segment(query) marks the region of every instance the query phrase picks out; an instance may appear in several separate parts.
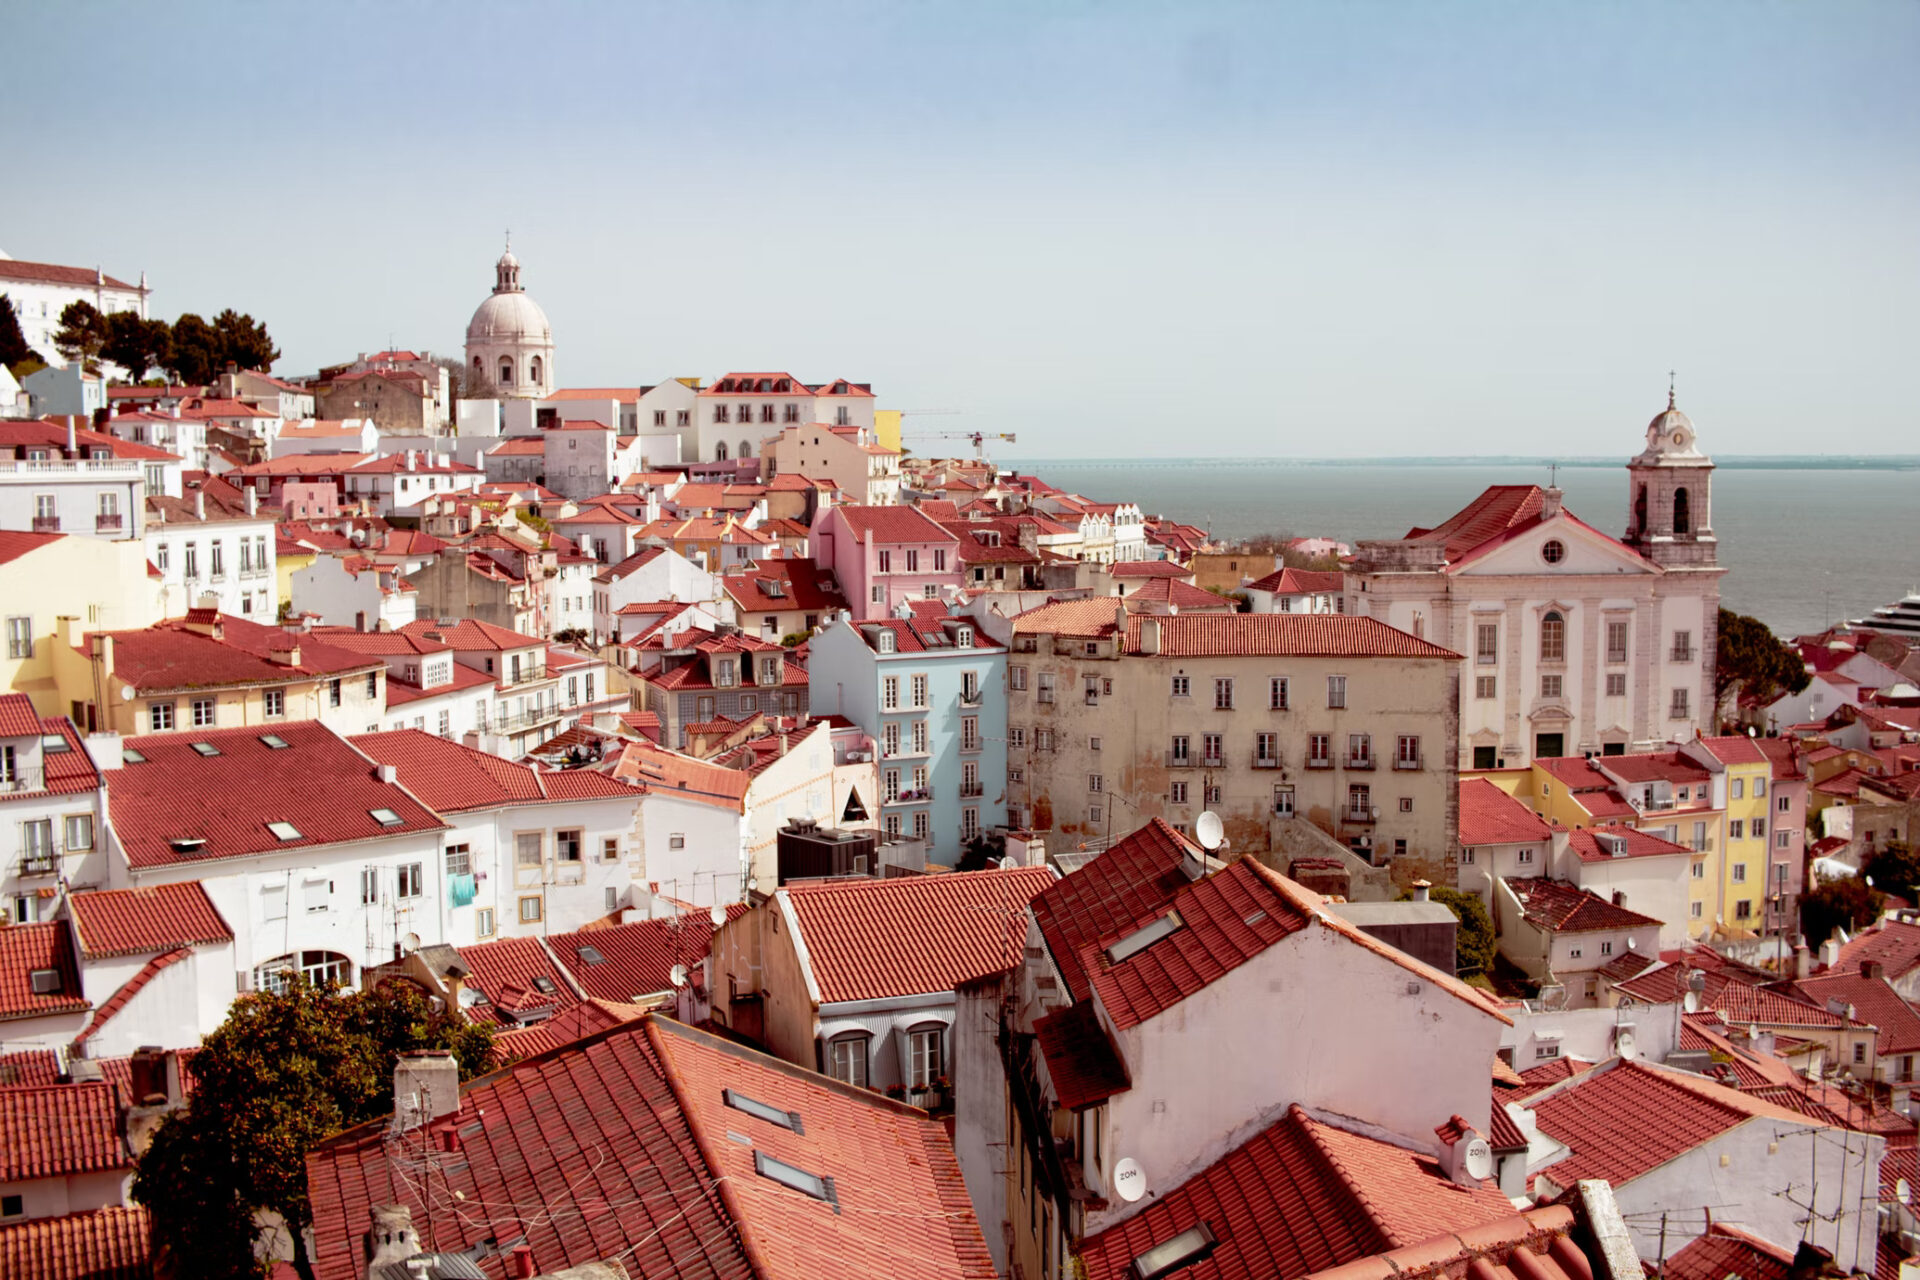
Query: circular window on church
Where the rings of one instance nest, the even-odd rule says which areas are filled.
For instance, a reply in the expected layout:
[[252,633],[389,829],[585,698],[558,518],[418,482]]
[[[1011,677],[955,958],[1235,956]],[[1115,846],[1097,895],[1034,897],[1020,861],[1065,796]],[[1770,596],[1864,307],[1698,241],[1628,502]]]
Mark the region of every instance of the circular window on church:
[[1565,545],[1555,538],[1544,543],[1541,548],[1541,556],[1546,563],[1556,564],[1562,561],[1565,555]]

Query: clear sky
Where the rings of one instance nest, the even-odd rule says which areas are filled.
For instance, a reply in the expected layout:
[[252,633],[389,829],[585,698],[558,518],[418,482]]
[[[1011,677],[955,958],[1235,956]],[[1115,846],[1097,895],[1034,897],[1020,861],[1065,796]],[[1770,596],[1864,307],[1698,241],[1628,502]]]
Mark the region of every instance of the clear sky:
[[1621,453],[1663,401],[1669,367],[1709,449],[1719,453],[1920,452],[1920,4],[1827,2],[1142,4],[404,3],[103,4],[73,1],[12,8],[0,108],[11,145],[0,183],[0,247],[15,257],[149,273],[158,315],[234,306],[268,322],[291,374],[393,343],[456,354],[510,226],[525,285],[552,318],[563,385],[627,385],[749,368],[872,381],[884,406],[930,412],[925,428],[1019,432],[1017,457]]

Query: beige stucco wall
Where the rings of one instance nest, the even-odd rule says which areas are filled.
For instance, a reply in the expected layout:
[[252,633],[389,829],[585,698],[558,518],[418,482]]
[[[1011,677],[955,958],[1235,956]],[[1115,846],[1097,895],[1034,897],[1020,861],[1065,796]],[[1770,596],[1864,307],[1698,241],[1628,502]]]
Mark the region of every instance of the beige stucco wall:
[[71,709],[58,684],[57,657],[67,643],[63,617],[78,618],[86,628],[145,628],[161,618],[157,586],[147,575],[144,544],[138,540],[117,541],[68,535],[0,565],[0,616],[29,619],[33,653],[27,658],[13,658],[4,644],[0,644],[0,690],[27,694],[42,715],[68,714]]

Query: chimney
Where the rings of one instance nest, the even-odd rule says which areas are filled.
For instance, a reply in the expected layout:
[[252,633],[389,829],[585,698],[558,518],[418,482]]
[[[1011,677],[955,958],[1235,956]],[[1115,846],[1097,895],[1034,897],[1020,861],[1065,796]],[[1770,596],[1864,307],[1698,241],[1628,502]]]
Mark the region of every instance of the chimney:
[[1794,946],[1794,977],[1799,978],[1805,978],[1811,975],[1812,967],[1812,959],[1811,950],[1802,937]]
[[300,666],[301,657],[298,633],[284,630],[280,630],[268,641],[268,659],[270,663],[291,667]]
[[198,520],[204,521],[206,516],[204,489],[196,485],[195,492],[195,513]]
[[1551,486],[1542,491],[1542,506],[1540,515],[1542,520],[1549,519],[1561,513],[1562,507],[1563,491],[1557,487]]
[[1144,617],[1142,623],[1139,645],[1139,652],[1145,655],[1157,655],[1161,652],[1162,624],[1159,619],[1152,617]]
[[410,1208],[404,1204],[370,1205],[370,1228],[364,1239],[367,1261],[366,1276],[371,1280],[384,1275],[393,1266],[402,1265],[418,1251],[418,1243],[413,1228]]
[[245,508],[247,516],[254,516],[258,514],[258,492],[253,488],[249,487],[244,490]]
[[513,1246],[508,1255],[508,1274],[516,1280],[533,1280],[536,1274],[531,1247],[524,1243]]
[[124,762],[121,734],[109,731],[97,731],[86,736],[84,745],[97,770],[103,772],[120,769]]
[[379,764],[378,769],[378,775],[381,782],[388,785],[395,785],[398,781],[397,766],[390,764]]
[[1820,947],[1821,966],[1825,969],[1830,969],[1837,965],[1843,944],[1837,937],[1829,937]]
[[1417,902],[1426,902],[1430,901],[1431,882],[1423,878],[1413,882],[1413,900]]
[[459,1111],[460,1103],[458,1067],[451,1054],[443,1050],[413,1050],[405,1053],[397,1060],[394,1071],[395,1126],[403,1132]]
[[410,472],[415,472],[418,468],[418,456],[415,450],[410,449],[406,451],[406,469]]
[[1870,979],[1881,979],[1884,974],[1884,967],[1881,962],[1872,960],[1861,961],[1860,968],[1861,976]]
[[70,460],[77,454],[78,447],[77,436],[77,418],[72,415],[66,415],[67,427],[67,450]]

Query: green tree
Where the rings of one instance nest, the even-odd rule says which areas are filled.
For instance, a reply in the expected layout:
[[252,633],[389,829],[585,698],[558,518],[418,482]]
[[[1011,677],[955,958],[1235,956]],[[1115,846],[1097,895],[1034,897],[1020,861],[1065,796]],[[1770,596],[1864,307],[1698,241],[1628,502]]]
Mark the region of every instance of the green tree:
[[218,362],[213,375],[224,372],[226,364],[232,363],[240,370],[268,370],[282,353],[274,346],[265,326],[248,315],[225,308],[215,318],[212,325],[217,336]]
[[1764,622],[1723,608],[1719,612],[1715,681],[1716,704],[1722,704],[1736,690],[1768,703],[1785,693],[1799,693],[1811,680],[1802,658],[1776,638]]
[[0,367],[9,368],[35,357],[35,353],[25,340],[16,312],[9,295],[0,294]]
[[[1497,950],[1495,927],[1487,907],[1477,894],[1444,886],[1434,886],[1429,891],[1430,900],[1448,906],[1458,921],[1456,933],[1456,973],[1463,977],[1490,970]],[[1401,900],[1411,900],[1412,892],[1402,892]]]
[[60,327],[53,336],[56,349],[68,360],[82,362],[85,367],[93,367],[108,337],[107,319],[90,304],[82,300],[68,304],[60,314]]
[[471,1025],[410,987],[394,986],[358,993],[294,979],[286,992],[244,995],[193,1058],[196,1086],[185,1108],[168,1116],[135,1166],[134,1197],[152,1211],[156,1244],[177,1259],[191,1259],[195,1276],[260,1277],[267,1272],[253,1254],[259,1234],[255,1211],[271,1210],[286,1224],[293,1243],[293,1266],[307,1280],[314,1276],[301,1233],[312,1223],[303,1162],[310,1146],[336,1132],[390,1112],[392,1068],[400,1054],[413,1048],[451,1049],[465,1079],[487,1069],[492,1059],[491,1028]]
[[1809,945],[1818,948],[1840,927],[1853,931],[1876,920],[1883,910],[1886,896],[1879,888],[1867,885],[1862,877],[1849,877],[1831,881],[1801,895],[1800,904],[1802,931]]
[[1904,841],[1890,841],[1866,857],[1862,870],[1863,876],[1871,880],[1874,887],[1910,900],[1920,897],[1920,850]]
[[170,368],[181,383],[200,387],[210,382],[223,367],[219,335],[211,325],[195,313],[187,313],[180,316],[172,326],[171,337]]
[[171,327],[163,321],[143,319],[135,311],[121,311],[107,317],[107,338],[101,349],[103,358],[127,369],[133,382],[140,383],[150,369],[165,367],[170,354],[172,334]]

